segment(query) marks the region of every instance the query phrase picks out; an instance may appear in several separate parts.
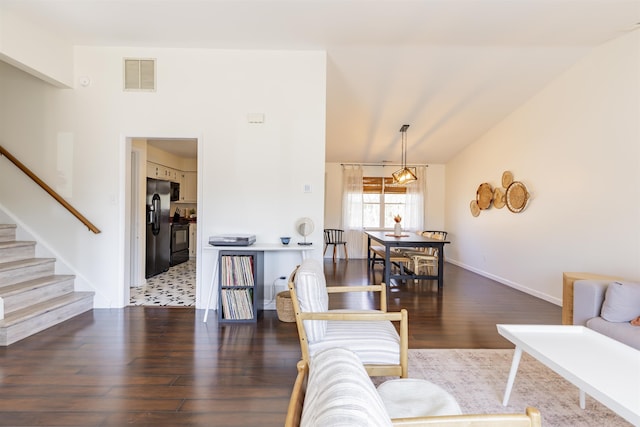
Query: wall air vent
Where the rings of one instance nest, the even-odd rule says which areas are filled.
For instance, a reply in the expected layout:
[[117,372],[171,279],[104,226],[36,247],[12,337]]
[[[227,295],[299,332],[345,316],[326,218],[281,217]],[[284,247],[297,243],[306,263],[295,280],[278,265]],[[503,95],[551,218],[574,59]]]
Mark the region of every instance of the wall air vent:
[[156,78],[155,71],[156,59],[147,59],[125,58],[124,61],[124,91],[156,91]]

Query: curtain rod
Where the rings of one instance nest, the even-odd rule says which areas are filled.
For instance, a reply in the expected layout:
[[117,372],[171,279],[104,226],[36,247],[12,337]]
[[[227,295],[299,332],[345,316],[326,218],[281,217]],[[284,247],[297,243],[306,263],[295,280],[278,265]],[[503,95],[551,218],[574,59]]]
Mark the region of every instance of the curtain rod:
[[[386,166],[401,167],[404,166],[400,163],[396,164],[397,163],[341,163],[341,166]],[[405,166],[410,167],[422,167],[420,166],[428,167],[428,164],[408,164]]]

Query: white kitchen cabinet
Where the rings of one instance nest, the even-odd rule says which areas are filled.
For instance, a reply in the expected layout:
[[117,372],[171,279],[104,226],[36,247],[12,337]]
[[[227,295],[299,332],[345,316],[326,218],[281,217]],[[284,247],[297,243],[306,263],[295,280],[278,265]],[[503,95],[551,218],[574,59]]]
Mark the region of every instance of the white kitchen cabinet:
[[147,162],[147,177],[152,178],[159,179],[161,175],[160,171],[161,165],[151,162]]
[[189,226],[189,257],[191,258],[195,258],[197,253],[197,224],[195,223],[190,223]]
[[[183,192],[184,184],[184,172],[180,171],[176,171],[176,179],[171,181],[179,183],[180,187],[180,192],[182,193]],[[182,201],[182,194],[181,194],[180,195],[180,199],[177,201]]]
[[197,203],[197,172],[182,172],[182,178],[180,190],[180,202],[189,203]]
[[182,172],[178,170],[168,167],[152,162],[147,162],[147,177],[175,182],[180,182],[180,178],[182,177]]
[[180,182],[180,177],[181,179],[182,172],[175,169],[169,168],[167,168],[168,175],[168,179],[173,182]]
[[152,162],[147,162],[147,177],[163,180],[168,180],[169,173],[168,168],[162,165]]

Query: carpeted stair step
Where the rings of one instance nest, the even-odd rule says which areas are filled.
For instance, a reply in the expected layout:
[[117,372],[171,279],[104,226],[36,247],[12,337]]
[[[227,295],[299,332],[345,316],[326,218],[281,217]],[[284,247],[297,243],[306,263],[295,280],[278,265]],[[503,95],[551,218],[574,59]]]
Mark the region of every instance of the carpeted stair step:
[[74,275],[51,275],[6,286],[0,288],[0,297],[4,302],[4,310],[5,316],[21,308],[31,305],[43,302],[50,299],[59,297],[73,292],[74,288]]
[[37,278],[54,274],[55,264],[55,258],[31,258],[29,259],[5,262],[0,262],[0,287],[2,287]]
[[15,240],[16,234],[16,225],[14,224],[0,224],[0,242],[8,241],[12,241]]
[[12,261],[31,258],[35,257],[35,242],[29,241],[5,241],[0,243],[0,259],[4,262]]
[[55,298],[17,310],[12,313],[6,315],[4,319],[0,321],[0,346],[6,346],[71,318],[92,309],[94,292],[73,292],[63,296]]

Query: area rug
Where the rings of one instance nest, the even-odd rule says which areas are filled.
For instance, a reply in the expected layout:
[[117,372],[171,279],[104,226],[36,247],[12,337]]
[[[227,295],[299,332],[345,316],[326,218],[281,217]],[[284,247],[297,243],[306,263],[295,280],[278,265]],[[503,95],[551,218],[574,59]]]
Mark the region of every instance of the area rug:
[[579,407],[579,389],[527,354],[523,353],[510,398],[508,406],[501,406],[513,355],[513,350],[493,350],[439,349],[411,350],[409,352],[409,377],[426,379],[442,387],[455,397],[464,413],[523,413],[528,405],[539,409],[542,415],[543,426],[554,427],[592,426],[596,427],[609,426],[631,426],[628,422],[588,395],[584,411]]

